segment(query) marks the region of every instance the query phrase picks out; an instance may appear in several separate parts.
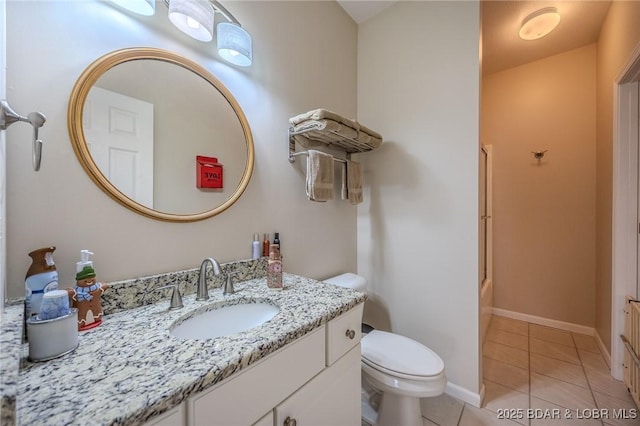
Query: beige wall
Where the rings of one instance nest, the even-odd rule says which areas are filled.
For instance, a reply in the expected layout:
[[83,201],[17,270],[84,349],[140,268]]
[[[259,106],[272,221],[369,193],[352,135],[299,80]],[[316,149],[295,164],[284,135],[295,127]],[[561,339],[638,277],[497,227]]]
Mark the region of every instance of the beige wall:
[[[507,310],[590,327],[594,327],[595,264],[595,119],[596,45],[591,45],[483,77],[481,143],[493,145],[494,307]],[[548,150],[541,162],[535,159],[531,151]]]
[[[189,38],[171,26],[161,1],[152,19],[124,13],[108,2],[7,1],[7,96],[17,112],[42,111],[48,118],[39,135],[45,140],[42,169],[38,174],[31,170],[31,128],[19,123],[7,130],[7,234],[8,296],[15,297],[24,294],[24,276],[29,264],[28,251],[44,246],[57,245],[55,257],[63,287],[72,283],[80,250],[86,248],[95,252],[95,263],[100,280],[109,281],[197,266],[204,257],[213,256],[222,261],[250,258],[253,233],[281,232],[285,270],[316,278],[356,269],[356,208],[346,202],[314,203],[307,201],[304,189],[304,164],[289,165],[286,154],[288,117],[320,106],[356,117],[356,25],[335,2],[233,2],[227,6],[254,37],[254,66],[247,69],[234,68],[218,60],[214,43],[203,44]],[[67,102],[75,80],[90,62],[109,51],[132,46],[158,47],[177,52],[205,66],[230,89],[247,115],[255,139],[256,163],[253,177],[244,195],[229,210],[209,220],[186,224],[166,223],[145,218],[118,205],[97,188],[83,170],[73,153],[66,126]]]
[[596,308],[595,313],[596,331],[610,352],[611,346],[612,260],[612,201],[613,179],[613,120],[614,82],[619,77],[633,50],[640,41],[640,1],[613,1],[598,40],[597,77],[597,134],[596,153],[597,157],[596,170],[597,183],[596,190],[597,215],[596,220],[597,241],[596,266]]
[[479,122],[479,4],[475,2],[408,2],[395,4],[358,28],[358,119],[366,125],[373,126],[383,134],[386,141],[379,150],[358,156],[364,165],[367,201],[358,207],[358,271],[369,279],[371,298],[388,311],[391,329],[426,344],[443,358],[450,386],[449,392],[468,400],[477,399],[480,388],[479,365],[478,202]]

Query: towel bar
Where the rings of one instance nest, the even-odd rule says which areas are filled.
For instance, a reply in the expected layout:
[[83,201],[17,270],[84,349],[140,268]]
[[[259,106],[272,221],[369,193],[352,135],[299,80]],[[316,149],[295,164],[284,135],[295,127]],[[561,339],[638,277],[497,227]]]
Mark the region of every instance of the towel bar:
[[[308,152],[304,151],[300,152],[289,153],[289,162],[293,163],[294,161],[295,163],[295,157],[300,156],[308,156]],[[332,159],[337,162],[343,163],[347,164],[347,160],[342,159],[333,157],[335,158]]]

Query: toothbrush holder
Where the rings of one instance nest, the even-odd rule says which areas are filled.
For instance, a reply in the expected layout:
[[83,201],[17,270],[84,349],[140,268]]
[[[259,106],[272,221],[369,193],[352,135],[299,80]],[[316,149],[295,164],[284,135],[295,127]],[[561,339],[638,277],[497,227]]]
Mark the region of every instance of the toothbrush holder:
[[78,345],[78,330],[77,326],[78,312],[78,308],[71,308],[67,315],[52,319],[44,320],[39,320],[36,318],[30,318],[26,320],[29,349],[29,360],[33,362],[46,361],[64,355],[73,351]]

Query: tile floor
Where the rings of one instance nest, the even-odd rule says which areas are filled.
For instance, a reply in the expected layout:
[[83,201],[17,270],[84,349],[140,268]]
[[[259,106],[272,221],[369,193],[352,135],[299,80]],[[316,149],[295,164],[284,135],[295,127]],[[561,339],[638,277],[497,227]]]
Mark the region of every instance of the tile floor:
[[[460,426],[523,425],[529,426],[600,425],[640,425],[640,414],[623,383],[613,379],[593,337],[497,316],[493,316],[484,344],[483,369],[485,392],[483,407],[479,409],[447,395],[422,400],[423,426],[437,425],[442,426],[456,425]],[[616,418],[614,410],[619,414],[631,417],[637,414],[637,418]],[[597,412],[609,418],[593,418]]]

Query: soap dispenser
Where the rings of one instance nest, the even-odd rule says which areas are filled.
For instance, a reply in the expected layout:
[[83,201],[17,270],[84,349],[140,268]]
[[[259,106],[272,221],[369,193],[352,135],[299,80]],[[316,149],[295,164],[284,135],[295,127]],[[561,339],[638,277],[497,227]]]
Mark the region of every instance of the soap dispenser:
[[90,259],[89,261],[89,256],[94,254],[95,253],[89,251],[85,249],[80,251],[81,260],[80,261],[76,263],[76,272],[80,272],[86,266],[88,266],[93,267],[93,263]]
[[91,329],[101,324],[103,315],[101,303],[101,295],[109,286],[97,281],[96,274],[93,266],[93,262],[89,260],[89,256],[94,254],[88,250],[81,250],[81,259],[76,265],[76,286],[72,288],[67,289],[70,301],[74,308],[78,308],[78,331]]

